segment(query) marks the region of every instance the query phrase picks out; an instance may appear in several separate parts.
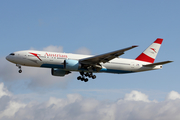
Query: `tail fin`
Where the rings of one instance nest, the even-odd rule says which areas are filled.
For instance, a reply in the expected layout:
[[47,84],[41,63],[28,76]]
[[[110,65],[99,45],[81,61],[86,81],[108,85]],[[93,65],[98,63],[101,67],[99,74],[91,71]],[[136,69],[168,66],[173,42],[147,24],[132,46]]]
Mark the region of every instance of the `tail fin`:
[[151,63],[154,63],[154,61],[157,55],[163,40],[162,38],[157,38],[147,49],[136,58],[136,60],[143,61]]

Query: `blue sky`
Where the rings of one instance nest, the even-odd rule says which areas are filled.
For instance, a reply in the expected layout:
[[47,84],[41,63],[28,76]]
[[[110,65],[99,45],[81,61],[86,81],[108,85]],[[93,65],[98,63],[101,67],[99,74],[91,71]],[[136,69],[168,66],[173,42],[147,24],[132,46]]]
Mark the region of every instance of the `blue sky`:
[[[180,50],[179,44],[180,34],[179,35],[180,27],[180,7],[179,9],[180,1],[176,0],[172,1],[164,0],[154,0],[148,1],[140,0],[136,1],[132,0],[116,0],[110,1],[106,0],[86,1],[81,0],[59,1],[51,1],[45,0],[37,1],[33,0],[29,1],[17,0],[15,1],[12,0],[8,1],[1,1],[0,4],[0,27],[1,25],[0,34],[1,32],[0,39],[1,43],[0,48],[0,55],[2,66],[0,71],[1,76],[0,80],[11,93],[18,96],[23,96],[34,95],[35,97],[22,98],[22,102],[37,101],[47,101],[50,97],[61,98],[66,98],[67,94],[78,94],[86,98],[91,98],[104,101],[105,100],[116,101],[125,96],[125,94],[129,93],[134,90],[147,94],[150,100],[164,101],[169,92],[174,91],[180,93],[179,80],[178,75],[180,66],[178,62],[180,58],[178,54]],[[175,62],[163,66],[162,70],[151,71],[147,72],[121,75],[113,74],[97,74],[97,79],[86,83],[76,80],[76,77],[80,74],[76,73],[64,78],[54,77],[50,75],[50,71],[36,68],[29,68],[23,67],[23,75],[19,75],[17,71],[18,69],[12,64],[5,60],[5,56],[12,52],[17,51],[31,49],[43,50],[49,46],[54,46],[54,48],[61,48],[65,52],[75,53],[79,50],[84,50],[95,55],[104,53],[131,46],[132,45],[139,45],[139,47],[129,51],[120,57],[134,59],[154,41],[158,37],[163,38],[164,40],[155,62],[170,60]],[[37,73],[29,73],[32,71],[37,71]]]

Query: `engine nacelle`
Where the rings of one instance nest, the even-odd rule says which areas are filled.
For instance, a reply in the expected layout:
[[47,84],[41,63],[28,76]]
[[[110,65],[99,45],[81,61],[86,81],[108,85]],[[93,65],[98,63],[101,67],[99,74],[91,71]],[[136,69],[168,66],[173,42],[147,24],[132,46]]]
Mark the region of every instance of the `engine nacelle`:
[[74,60],[68,59],[64,61],[64,69],[68,70],[69,71],[77,71],[80,67],[81,69],[81,65],[78,60]]
[[51,74],[54,76],[63,76],[61,77],[65,76],[65,75],[70,73],[71,72],[67,71],[57,68],[52,68],[51,70]]

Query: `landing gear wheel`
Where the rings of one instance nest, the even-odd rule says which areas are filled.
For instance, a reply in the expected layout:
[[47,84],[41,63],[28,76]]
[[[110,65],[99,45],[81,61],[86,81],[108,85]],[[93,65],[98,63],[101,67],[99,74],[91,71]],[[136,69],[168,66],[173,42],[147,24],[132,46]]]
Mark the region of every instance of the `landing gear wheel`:
[[20,73],[22,73],[22,70],[17,71]]
[[84,81],[84,82],[88,82],[88,81],[87,77]]
[[93,74],[92,79],[95,79],[96,77],[96,75],[94,75]]
[[96,76],[95,74],[94,76],[92,72],[86,72],[86,73],[83,71],[81,71],[80,74],[82,76],[78,76],[77,79],[78,80],[85,81],[83,82],[88,82],[88,78],[87,77],[94,79],[96,78]]
[[85,79],[86,78],[81,78],[81,81],[84,81]]
[[81,76],[79,76],[78,75],[77,80],[81,80]]
[[19,71],[17,72],[22,73],[21,66],[22,65],[17,64],[16,65],[19,69]]
[[86,77],[90,75],[88,74],[87,72],[85,75]]

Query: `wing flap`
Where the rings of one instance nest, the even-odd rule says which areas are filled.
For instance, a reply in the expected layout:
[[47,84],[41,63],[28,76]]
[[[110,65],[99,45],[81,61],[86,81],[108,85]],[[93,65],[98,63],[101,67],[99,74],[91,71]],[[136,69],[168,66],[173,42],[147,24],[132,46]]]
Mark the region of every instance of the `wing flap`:
[[142,65],[145,67],[153,67],[159,65],[168,64],[166,63],[174,62],[172,61],[163,61],[164,62],[151,63],[153,64]]

